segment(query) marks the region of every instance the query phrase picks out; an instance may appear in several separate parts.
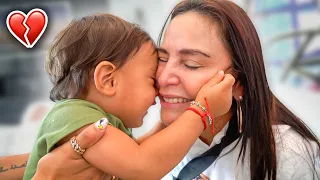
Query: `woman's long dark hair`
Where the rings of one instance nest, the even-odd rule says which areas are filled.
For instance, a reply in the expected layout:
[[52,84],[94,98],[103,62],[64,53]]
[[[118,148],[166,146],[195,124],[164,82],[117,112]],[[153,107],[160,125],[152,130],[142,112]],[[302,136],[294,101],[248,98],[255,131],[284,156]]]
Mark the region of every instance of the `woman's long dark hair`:
[[306,125],[289,110],[274,96],[269,87],[266,76],[261,46],[259,38],[254,26],[244,10],[231,1],[225,0],[188,0],[177,4],[170,14],[162,30],[158,40],[160,46],[163,33],[168,20],[171,15],[171,20],[177,16],[189,12],[196,12],[209,18],[220,27],[220,33],[221,39],[231,56],[233,65],[233,70],[237,75],[237,79],[244,88],[244,96],[241,105],[243,117],[242,130],[243,128],[241,148],[239,159],[242,153],[242,161],[243,163],[246,152],[247,143],[250,143],[250,171],[252,180],[261,180],[266,178],[276,180],[277,166],[275,142],[272,127],[273,124],[284,124],[290,126],[304,138],[316,142],[320,148],[320,144],[314,134],[308,129]]

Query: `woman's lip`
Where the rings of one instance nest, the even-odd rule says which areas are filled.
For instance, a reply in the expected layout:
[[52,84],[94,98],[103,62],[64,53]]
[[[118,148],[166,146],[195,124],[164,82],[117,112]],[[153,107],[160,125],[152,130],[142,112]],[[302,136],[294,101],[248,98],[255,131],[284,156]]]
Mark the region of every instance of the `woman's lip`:
[[171,103],[164,101],[163,96],[159,96],[161,106],[167,108],[185,108],[190,105],[190,101],[181,103]]
[[162,97],[169,98],[178,98],[189,99],[181,96],[169,94],[162,94],[160,93],[159,97],[160,97],[164,98]]

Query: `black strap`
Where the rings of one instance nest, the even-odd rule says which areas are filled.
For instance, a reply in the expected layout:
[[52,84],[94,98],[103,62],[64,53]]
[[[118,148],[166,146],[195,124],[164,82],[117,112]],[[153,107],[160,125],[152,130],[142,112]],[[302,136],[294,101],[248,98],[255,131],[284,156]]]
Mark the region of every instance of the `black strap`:
[[177,180],[190,180],[198,176],[199,175],[209,167],[219,156],[222,150],[236,140],[239,136],[237,120],[237,116],[233,115],[229,122],[229,126],[225,136],[222,138],[221,143],[214,146],[210,148],[210,149],[199,156],[191,160],[180,172],[178,176]]

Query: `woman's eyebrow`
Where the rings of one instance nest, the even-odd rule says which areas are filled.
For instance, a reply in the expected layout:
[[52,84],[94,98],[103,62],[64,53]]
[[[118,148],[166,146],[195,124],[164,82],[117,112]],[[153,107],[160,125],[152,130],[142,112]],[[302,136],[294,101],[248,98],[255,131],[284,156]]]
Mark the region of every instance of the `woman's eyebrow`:
[[[206,53],[196,49],[181,49],[179,52],[180,54],[185,55],[201,55],[207,57],[211,58],[209,57],[212,57]],[[157,50],[162,53],[170,55],[169,54],[167,51],[167,50],[164,49],[159,47]]]
[[206,53],[196,49],[183,49],[179,51],[180,54],[189,55],[200,55],[210,58],[211,56]]
[[170,54],[164,49],[159,47],[158,49],[157,47],[157,51],[165,54]]

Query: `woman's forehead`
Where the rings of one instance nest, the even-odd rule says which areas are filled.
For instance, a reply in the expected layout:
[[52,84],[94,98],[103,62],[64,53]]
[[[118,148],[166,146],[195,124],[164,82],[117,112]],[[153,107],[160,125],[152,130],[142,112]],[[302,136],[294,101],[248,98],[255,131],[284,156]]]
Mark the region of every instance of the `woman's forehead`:
[[193,12],[189,12],[184,14],[176,16],[169,24],[165,32],[163,41],[160,47],[169,51],[174,51],[177,53],[185,49],[189,49],[198,50],[204,52],[210,56],[214,52],[220,48],[223,48],[222,43],[220,39],[218,31],[218,27],[215,23],[209,22],[208,18],[197,13]]

